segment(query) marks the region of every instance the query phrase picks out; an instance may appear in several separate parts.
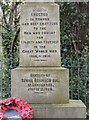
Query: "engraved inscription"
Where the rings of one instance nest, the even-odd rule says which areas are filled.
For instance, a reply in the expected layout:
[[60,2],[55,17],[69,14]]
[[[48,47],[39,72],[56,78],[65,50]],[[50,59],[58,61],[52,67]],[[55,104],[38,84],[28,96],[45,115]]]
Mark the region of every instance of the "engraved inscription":
[[[58,26],[59,25],[58,16],[56,17],[58,18],[53,18],[53,14],[50,10],[50,8],[46,6],[47,7],[41,7],[41,6],[36,8],[34,7],[29,8],[29,7],[23,9],[22,11],[26,13],[25,14],[27,13],[24,18],[23,14],[22,13],[21,20],[21,38],[22,38],[20,42],[20,55],[21,55],[20,59],[22,63],[24,58],[25,60],[25,57],[32,63],[36,61],[36,66],[40,65],[41,60],[42,61],[46,61],[45,63],[43,62],[43,67],[45,64],[49,65],[50,60],[53,59],[53,64],[55,60],[54,57],[55,56],[59,61],[60,57],[60,48]],[[27,14],[29,13],[29,15]]]
[[52,74],[48,73],[30,73],[30,76],[28,77],[24,76],[26,77],[21,78],[21,81],[22,83],[28,85],[26,86],[29,92],[37,93],[38,94],[42,94],[52,92],[56,91],[55,90],[55,84],[61,82],[58,80],[59,79],[54,76],[53,78]]

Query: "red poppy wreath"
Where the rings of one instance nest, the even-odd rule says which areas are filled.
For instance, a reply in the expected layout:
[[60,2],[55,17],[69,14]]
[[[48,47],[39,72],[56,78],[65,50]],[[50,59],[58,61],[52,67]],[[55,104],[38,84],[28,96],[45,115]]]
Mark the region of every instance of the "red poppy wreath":
[[8,120],[8,118],[4,116],[5,112],[10,109],[17,110],[19,112],[22,119],[23,120],[31,120],[33,117],[33,111],[31,107],[26,101],[22,100],[18,99],[20,98],[13,97],[12,98],[8,98],[4,100],[0,101],[0,120]]

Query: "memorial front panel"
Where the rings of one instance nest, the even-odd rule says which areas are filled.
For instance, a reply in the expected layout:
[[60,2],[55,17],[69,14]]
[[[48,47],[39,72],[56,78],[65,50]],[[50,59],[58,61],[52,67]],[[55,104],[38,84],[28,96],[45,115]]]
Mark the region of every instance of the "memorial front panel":
[[49,5],[45,4],[30,4],[22,6],[21,13],[21,22],[20,47],[20,66],[60,66],[61,62],[60,61],[60,40],[59,35],[60,37],[59,30],[59,18],[58,5],[53,4]]

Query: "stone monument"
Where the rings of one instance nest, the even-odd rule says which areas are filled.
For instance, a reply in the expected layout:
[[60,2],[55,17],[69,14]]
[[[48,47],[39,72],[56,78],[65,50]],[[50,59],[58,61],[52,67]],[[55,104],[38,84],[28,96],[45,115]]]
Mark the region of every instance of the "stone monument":
[[53,0],[36,0],[36,4],[34,0],[24,0],[25,2],[26,3],[21,6],[20,29],[20,63],[18,68],[12,70],[11,73],[11,95],[25,100],[31,104],[33,108],[34,114],[34,118],[85,118],[86,116],[86,108],[84,104],[79,100],[69,100],[69,73],[68,69],[64,68],[61,67],[60,46],[60,26],[59,17],[60,19],[59,12],[59,6],[53,2],[55,1]]

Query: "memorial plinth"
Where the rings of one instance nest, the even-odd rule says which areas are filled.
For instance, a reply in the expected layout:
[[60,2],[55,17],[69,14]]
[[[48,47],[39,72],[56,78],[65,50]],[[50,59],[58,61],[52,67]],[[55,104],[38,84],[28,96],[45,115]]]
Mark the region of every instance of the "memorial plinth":
[[[68,73],[69,73],[68,69],[62,68],[54,68],[48,67],[42,68],[44,67],[36,68],[38,67],[31,68],[32,67],[28,68],[17,68],[12,71],[12,78],[13,76],[12,85],[13,87],[12,94],[15,94],[13,95],[22,99],[24,99],[30,103],[53,103],[51,104],[68,103],[69,101],[69,78]],[[20,88],[18,92],[18,89],[20,84]]]
[[80,101],[77,101],[69,100],[69,70],[61,67],[60,43],[60,26],[59,17],[60,19],[59,12],[59,7],[58,5],[53,3],[55,1],[51,0],[25,0],[25,4],[21,6],[20,28],[20,63],[18,68],[12,70],[11,73],[11,95],[27,101],[32,104],[34,114],[34,118],[85,118],[86,116],[86,108],[84,104]]

